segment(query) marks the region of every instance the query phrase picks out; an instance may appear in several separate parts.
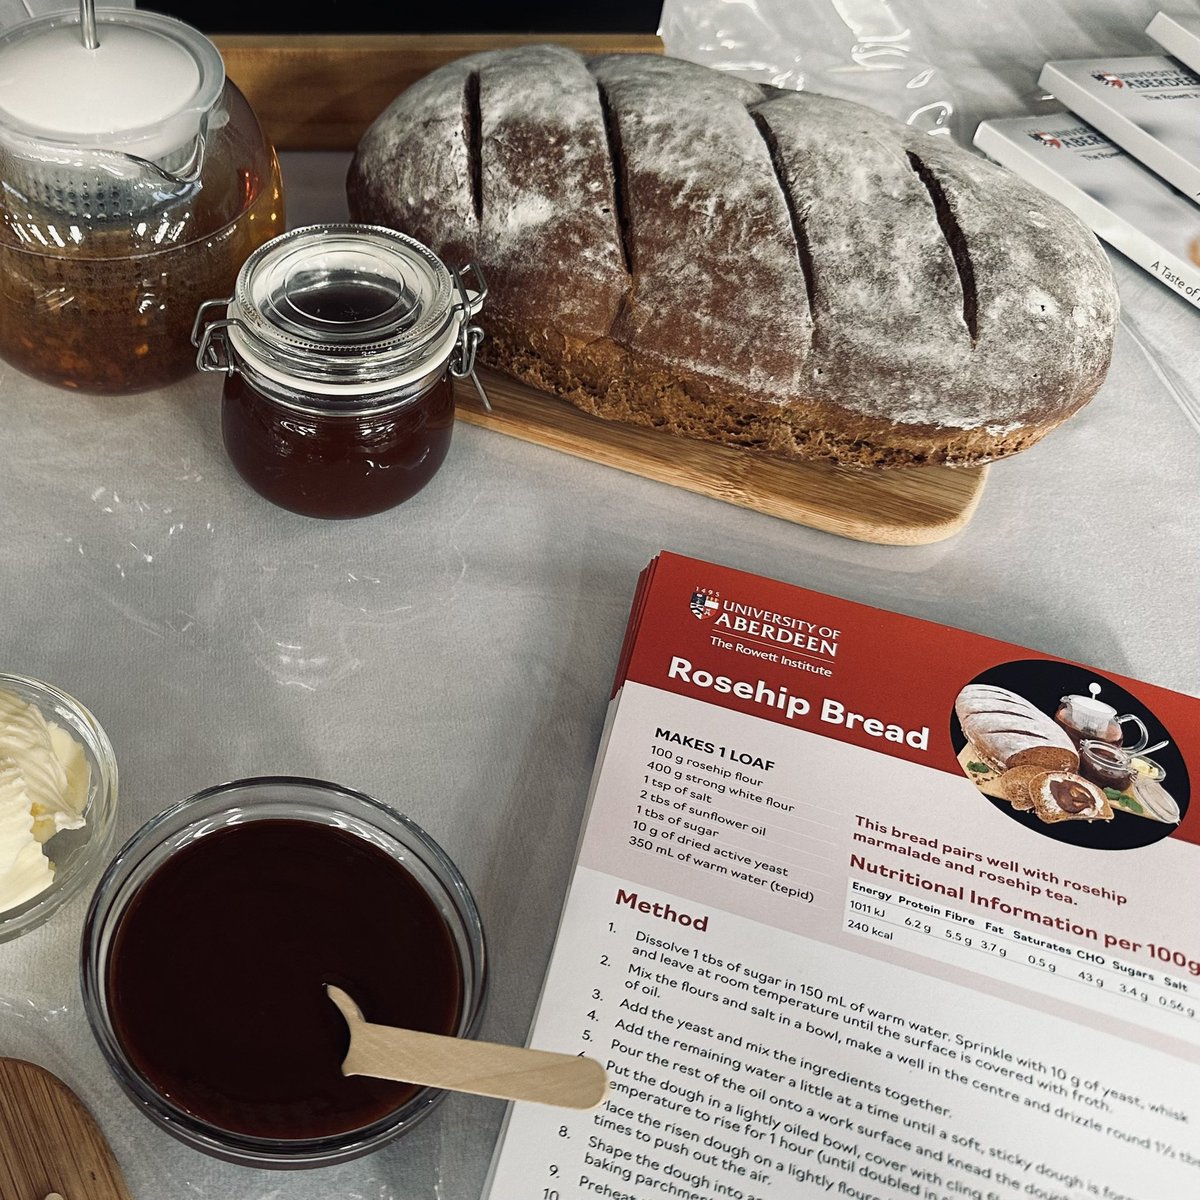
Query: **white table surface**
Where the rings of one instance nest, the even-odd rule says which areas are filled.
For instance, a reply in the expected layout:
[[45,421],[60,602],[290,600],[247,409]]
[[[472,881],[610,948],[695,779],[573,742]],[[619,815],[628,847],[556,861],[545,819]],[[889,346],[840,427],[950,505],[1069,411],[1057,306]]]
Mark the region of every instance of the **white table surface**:
[[[1174,399],[1200,380],[1200,313],[1125,261],[1116,261],[1124,311],[1109,379],[1093,403],[1033,450],[994,467],[976,517],[960,536],[926,548],[886,548],[840,539],[460,424],[446,464],[425,491],[395,511],[357,522],[321,523],[278,510],[248,491],[227,463],[218,437],[218,378],[200,375],[159,393],[120,399],[67,395],[0,366],[3,436],[0,448],[1,667],[47,679],[84,700],[108,730],[120,762],[119,842],[165,805],[221,780],[272,772],[326,777],[401,807],[445,846],[475,891],[490,942],[493,981],[482,1037],[523,1041],[553,937],[630,599],[638,572],[660,547],[725,563],[844,597],[964,628],[1200,694],[1200,639],[1194,614],[1200,587],[1200,438]],[[33,1059],[62,1076],[96,1113],[139,1200],[477,1200],[503,1111],[499,1102],[454,1096],[410,1136],[367,1158],[338,1168],[296,1173],[252,1171],[218,1162],[177,1144],[135,1112],[106,1071],[82,1013],[75,960],[86,895],[39,930],[0,948],[0,1053]],[[932,80],[955,104],[949,127],[1020,109],[1046,56],[1151,50],[1140,34],[1155,5],[1093,3],[1031,4],[1000,6],[965,0],[939,25],[940,5],[909,5],[921,59],[940,64]],[[284,156],[291,224],[344,216],[344,155]],[[669,50],[709,61],[712,26],[739,6],[709,4],[665,14]],[[988,48],[970,38],[989,14],[994,21]]]

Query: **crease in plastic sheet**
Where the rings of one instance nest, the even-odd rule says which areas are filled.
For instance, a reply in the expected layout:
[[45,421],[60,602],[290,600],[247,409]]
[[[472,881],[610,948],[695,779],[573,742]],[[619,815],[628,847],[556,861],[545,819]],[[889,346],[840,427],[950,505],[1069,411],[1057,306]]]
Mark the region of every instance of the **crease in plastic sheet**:
[[1172,397],[1195,432],[1200,435],[1200,397],[1192,386],[1153,351],[1139,323],[1125,310],[1120,317],[1120,325],[1129,334],[1130,338],[1167,393]]
[[716,5],[710,0],[665,0],[660,32],[668,53],[780,88],[814,91],[869,105],[925,132],[948,133],[956,105],[946,77],[926,56],[923,40],[910,19],[911,4],[874,0],[740,0]]
[[[139,493],[97,483],[86,496],[94,520],[59,535],[66,555],[87,561],[86,569],[74,576],[98,603],[115,611],[150,638],[204,652],[213,650],[213,638],[235,636],[247,658],[280,686],[310,691],[341,682],[358,671],[380,632],[408,630],[435,619],[456,592],[467,565],[451,540],[438,545],[438,588],[414,591],[411,572],[393,555],[346,554],[340,561],[328,562],[296,550],[299,543],[289,543],[289,552],[272,554],[261,551],[245,563],[238,590],[221,588],[221,574],[201,566],[228,552],[228,531],[215,526],[204,499],[205,475],[183,460],[176,470],[168,466],[165,473],[180,489],[167,504],[159,488],[147,482]],[[177,586],[163,586],[166,577],[175,578]]]
[[1043,3],[1005,4],[985,0],[664,0],[660,30],[668,54],[732,71],[759,82],[828,94],[868,105],[926,132],[950,133],[968,148],[979,120],[1038,112],[1046,97],[1036,80],[1042,65],[1048,60],[1162,53],[1143,31],[1163,0],[1047,0]]

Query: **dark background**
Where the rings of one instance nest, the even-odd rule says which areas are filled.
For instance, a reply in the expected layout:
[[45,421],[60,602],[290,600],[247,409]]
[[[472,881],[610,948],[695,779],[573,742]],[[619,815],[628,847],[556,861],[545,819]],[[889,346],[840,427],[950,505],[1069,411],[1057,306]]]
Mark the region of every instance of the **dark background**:
[[[991,684],[1019,694],[1052,718],[1062,697],[1069,694],[1088,695],[1088,685],[1094,681],[1102,686],[1098,699],[1116,708],[1119,714],[1132,713],[1142,718],[1148,729],[1150,746],[1168,737],[1172,743],[1150,756],[1167,770],[1163,783],[1185,816],[1191,792],[1187,769],[1171,732],[1143,702],[1104,675],[1091,668],[1049,660],[1020,660],[996,665],[970,682]],[[981,795],[980,799],[992,803],[999,811],[1039,835],[1078,846],[1101,850],[1124,850],[1150,845],[1175,832],[1178,826],[1115,810],[1112,821],[1080,821],[1042,822],[1033,812],[1014,809],[1009,803]],[[951,713],[951,738],[956,754],[967,743],[956,715]]]
[[405,33],[657,33],[661,12],[661,0],[611,0],[606,4],[581,7],[548,0],[519,0],[503,5],[469,0],[411,5],[380,4],[377,0],[328,0],[320,4],[264,4],[215,0],[151,0],[144,7],[179,18],[205,33],[326,33],[396,34]]

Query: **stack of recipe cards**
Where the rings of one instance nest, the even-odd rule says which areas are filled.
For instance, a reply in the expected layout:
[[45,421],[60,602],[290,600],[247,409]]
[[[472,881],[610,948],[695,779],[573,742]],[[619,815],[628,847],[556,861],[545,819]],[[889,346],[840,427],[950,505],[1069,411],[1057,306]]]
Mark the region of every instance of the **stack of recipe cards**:
[[[1185,61],[1165,56],[1053,61],[1044,66],[1038,83],[1071,111],[1061,114],[984,122],[977,131],[974,143],[987,154],[1067,204],[1103,239],[1200,307],[1200,77]],[[1200,18],[1172,18],[1160,13],[1147,29],[1175,54],[1181,51],[1200,62]]]
[[1193,69],[1200,72],[1200,15],[1173,15],[1159,11],[1148,26],[1146,32],[1170,54]]
[[1200,701],[1115,674],[704,561],[661,552],[641,575],[617,669],[571,881],[530,1040],[537,1047],[598,1057],[610,1076],[608,1102],[586,1113],[527,1103],[510,1109],[486,1193],[492,1200],[870,1200],[943,1197],[1144,1200],[1196,1195],[1200,1146],[1200,927],[1194,898],[1200,861],[1200,808],[1189,807],[1190,783],[1200,765]]

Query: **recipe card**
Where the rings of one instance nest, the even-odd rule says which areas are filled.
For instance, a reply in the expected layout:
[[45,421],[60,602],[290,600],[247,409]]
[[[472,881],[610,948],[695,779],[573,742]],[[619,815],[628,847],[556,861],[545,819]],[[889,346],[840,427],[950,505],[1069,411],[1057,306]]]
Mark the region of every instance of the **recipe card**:
[[1200,701],[1109,672],[665,552],[641,576],[603,735],[575,868],[529,1044],[591,1055],[607,1065],[612,1089],[604,1106],[584,1114],[531,1104],[513,1106],[491,1168],[492,1200],[611,1200],[943,1197],[1138,1200],[1200,1194],[1200,922],[1193,889],[1200,870],[1200,819],[1189,811],[1190,773],[1200,761]]
[[987,155],[1066,205],[1100,238],[1200,308],[1200,207],[1083,121],[1069,113],[982,121],[975,133],[974,144]]
[[1090,125],[1117,144],[1191,200],[1200,200],[1200,77],[1184,65],[1166,56],[1128,58],[1062,60],[1046,63],[1039,77],[1039,84]]
[[1167,13],[1159,10],[1146,27],[1146,33],[1177,59],[1187,64],[1195,70],[1200,70],[1200,14]]

